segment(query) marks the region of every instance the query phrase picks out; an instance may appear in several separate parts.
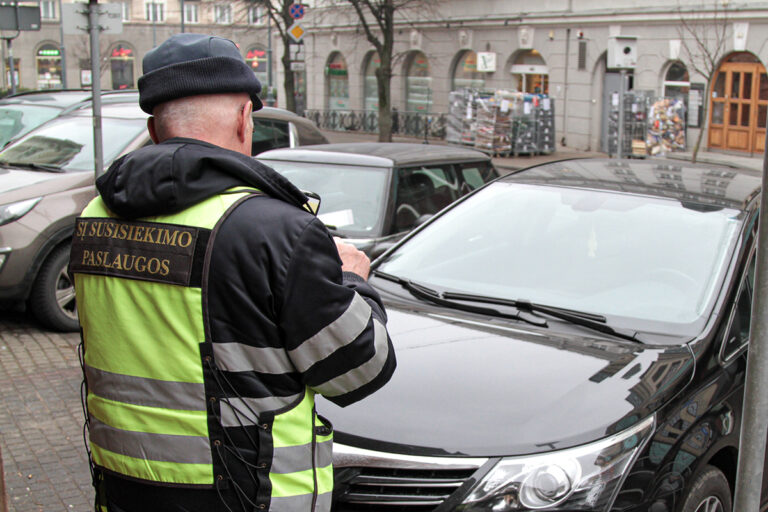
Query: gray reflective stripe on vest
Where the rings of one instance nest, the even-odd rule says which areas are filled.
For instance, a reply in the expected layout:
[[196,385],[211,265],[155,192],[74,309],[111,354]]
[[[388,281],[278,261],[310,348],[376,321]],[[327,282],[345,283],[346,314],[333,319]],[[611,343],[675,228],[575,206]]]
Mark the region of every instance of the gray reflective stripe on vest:
[[317,333],[289,352],[290,357],[299,371],[304,372],[317,362],[324,359],[343,346],[353,342],[365,329],[371,315],[371,308],[359,294],[355,293],[353,299],[346,311],[333,322],[322,329]]
[[212,345],[216,364],[219,369],[226,371],[237,372],[254,371],[267,374],[277,374],[292,373],[296,371],[284,349],[280,348],[259,348],[235,342],[220,343],[215,341]]
[[115,453],[139,459],[192,464],[212,464],[212,457],[209,439],[203,436],[188,436],[165,434],[148,433],[124,430],[112,427],[91,416],[89,423],[90,442],[100,447]]
[[299,402],[304,397],[304,392],[283,397],[278,396],[274,396],[263,398],[222,398],[220,401],[221,423],[223,427],[236,427],[257,425],[259,421],[258,415],[265,412],[277,410]]
[[385,326],[377,320],[373,318],[374,332],[374,340],[375,354],[367,361],[363,364],[337,377],[317,386],[313,386],[314,390],[323,395],[329,397],[341,395],[357,389],[375,379],[379,374],[387,361],[389,352],[389,347],[387,333]]
[[117,374],[85,365],[85,373],[89,392],[102,398],[135,405],[164,408],[177,410],[206,411],[205,391],[204,384],[166,381],[155,379]]
[[[269,512],[283,512],[312,511],[313,496],[311,493],[297,496],[279,497],[272,497],[270,503]],[[332,492],[320,494],[317,497],[316,505],[313,512],[324,512],[330,510],[331,504]]]
[[[284,474],[310,470],[313,468],[312,457],[312,444],[307,444],[298,446],[282,447],[274,447],[273,460],[270,472]],[[332,441],[328,440],[316,444],[317,448],[317,458],[315,466],[319,468],[325,467],[332,464]]]

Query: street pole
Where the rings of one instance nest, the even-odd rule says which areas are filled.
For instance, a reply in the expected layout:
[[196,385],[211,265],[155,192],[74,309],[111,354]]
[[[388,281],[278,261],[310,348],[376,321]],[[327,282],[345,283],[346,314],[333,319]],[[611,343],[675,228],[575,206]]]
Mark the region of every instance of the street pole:
[[738,462],[733,510],[747,512],[758,511],[760,505],[764,458],[766,443],[766,426],[768,422],[768,356],[768,192],[766,188],[768,181],[768,158],[764,157],[763,168],[761,206],[758,233],[757,259],[750,332],[743,409]]
[[102,130],[101,115],[100,60],[99,39],[99,35],[101,28],[99,24],[99,12],[97,0],[89,0],[89,28],[91,52],[92,84],[93,133],[94,151],[94,167],[95,177],[98,178],[103,172]]
[[181,8],[181,24],[180,29],[181,27],[181,33],[185,33],[185,4],[184,0],[180,0]]
[[12,39],[6,39],[7,44],[8,54],[10,73],[10,79],[11,93],[12,95],[16,93],[15,73],[15,69],[13,56],[12,43]]
[[[268,47],[267,51],[268,57],[268,80],[267,103],[268,106],[274,106],[273,89],[273,67],[272,63],[273,59],[273,45],[272,36],[271,13],[267,11],[268,39]],[[271,8],[271,4],[265,8],[269,9]]]
[[60,54],[62,74],[62,89],[68,89],[67,72],[66,55],[64,39],[64,29],[62,21],[62,1],[58,0],[58,4],[60,36]]
[[624,94],[626,71],[625,69],[620,69],[620,81],[618,115],[618,130],[617,153],[617,158],[621,159],[623,155],[624,123]]

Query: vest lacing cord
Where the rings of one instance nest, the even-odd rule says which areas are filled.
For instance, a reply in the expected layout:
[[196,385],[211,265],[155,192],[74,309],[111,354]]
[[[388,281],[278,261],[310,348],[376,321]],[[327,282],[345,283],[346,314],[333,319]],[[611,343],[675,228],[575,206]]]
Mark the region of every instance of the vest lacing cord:
[[[215,408],[213,408],[215,417],[221,427],[228,443],[223,446],[226,451],[231,454],[244,465],[255,488],[260,488],[258,479],[250,469],[258,469],[257,465],[250,462],[244,458],[223,426],[221,416],[215,413]],[[247,510],[243,499],[254,508],[258,508],[257,504],[253,502],[232,475],[221,452],[222,443],[214,444],[217,454],[236,492],[234,493],[240,503],[243,511]],[[219,389],[224,393],[228,389],[235,397],[242,398],[223,373],[212,363],[210,358],[204,359]],[[234,412],[241,429],[257,453],[259,452],[259,444],[252,437],[240,419],[247,416],[225,398],[222,400]],[[226,502],[221,492],[220,482],[217,478],[215,486],[220,500],[229,512],[234,512]],[[259,417],[244,400],[243,403],[255,419]],[[226,389],[222,382],[222,380],[226,385]]]

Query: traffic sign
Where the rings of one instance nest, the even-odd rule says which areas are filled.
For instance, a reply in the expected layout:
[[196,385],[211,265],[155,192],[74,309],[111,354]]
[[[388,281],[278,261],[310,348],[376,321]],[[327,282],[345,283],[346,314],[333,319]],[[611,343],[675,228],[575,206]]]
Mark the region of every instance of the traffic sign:
[[289,8],[289,12],[291,17],[295,19],[299,19],[303,18],[304,14],[304,7],[302,4],[294,3]]
[[294,22],[288,29],[288,33],[294,42],[299,43],[303,38],[306,32],[305,31],[298,22]]

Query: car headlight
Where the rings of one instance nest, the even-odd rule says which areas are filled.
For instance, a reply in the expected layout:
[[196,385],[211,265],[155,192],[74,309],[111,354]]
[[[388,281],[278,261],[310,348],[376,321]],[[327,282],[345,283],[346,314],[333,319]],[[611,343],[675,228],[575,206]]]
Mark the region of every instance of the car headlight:
[[610,507],[628,469],[654,431],[655,417],[650,416],[630,428],[605,439],[583,446],[540,455],[502,458],[492,470],[479,482],[474,490],[464,501],[461,510],[468,512],[497,512],[533,510],[604,511]]
[[8,224],[22,217],[38,204],[38,203],[42,198],[40,197],[3,205],[0,205],[0,225]]

